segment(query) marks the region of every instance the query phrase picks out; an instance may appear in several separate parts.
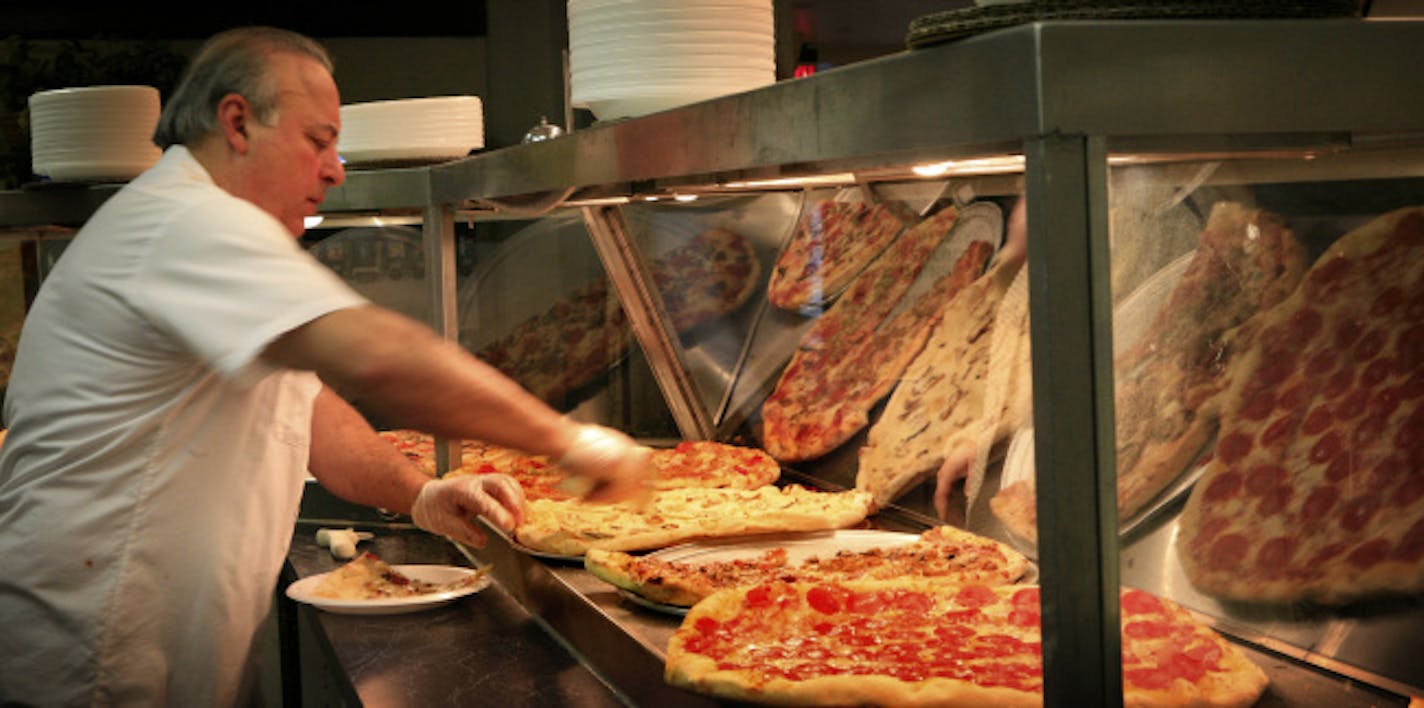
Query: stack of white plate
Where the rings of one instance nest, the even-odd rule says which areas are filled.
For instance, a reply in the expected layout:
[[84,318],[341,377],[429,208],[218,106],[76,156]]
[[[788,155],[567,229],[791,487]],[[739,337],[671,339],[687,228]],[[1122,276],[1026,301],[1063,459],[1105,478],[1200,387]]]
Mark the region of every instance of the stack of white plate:
[[345,105],[340,108],[342,124],[337,149],[348,165],[413,164],[440,162],[462,157],[484,146],[483,104],[479,97],[465,95],[379,101]]
[[772,0],[568,0],[572,102],[578,107],[588,108],[601,120],[637,116],[767,85],[775,81],[775,45]]
[[29,104],[33,173],[57,181],[119,181],[131,179],[155,163],[162,153],[152,139],[160,112],[160,95],[158,89],[148,86],[90,86],[43,91],[29,96]]

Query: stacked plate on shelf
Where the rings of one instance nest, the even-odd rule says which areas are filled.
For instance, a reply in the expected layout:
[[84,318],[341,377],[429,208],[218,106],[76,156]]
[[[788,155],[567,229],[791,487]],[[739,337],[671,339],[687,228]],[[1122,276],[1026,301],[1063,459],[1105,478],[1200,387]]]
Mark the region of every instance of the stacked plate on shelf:
[[427,164],[460,158],[484,146],[483,104],[479,97],[465,95],[378,101],[345,105],[340,108],[342,124],[338,142],[338,152],[349,167]]
[[591,110],[601,121],[636,116],[764,86],[775,82],[775,39],[771,0],[569,0],[570,78],[573,105]]
[[35,93],[28,98],[33,172],[38,176],[55,181],[123,181],[133,178],[154,164],[162,154],[152,138],[160,112],[160,95],[158,89],[147,86],[124,85],[62,88]]

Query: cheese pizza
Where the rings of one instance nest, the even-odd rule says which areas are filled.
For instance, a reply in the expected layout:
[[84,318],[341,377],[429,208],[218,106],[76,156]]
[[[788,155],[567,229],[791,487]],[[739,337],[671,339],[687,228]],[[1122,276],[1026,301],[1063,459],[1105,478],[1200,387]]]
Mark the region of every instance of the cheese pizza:
[[590,549],[585,557],[585,567],[597,577],[648,600],[668,605],[689,607],[717,591],[775,581],[819,581],[913,577],[935,578],[955,583],[1007,584],[1021,579],[1030,565],[1025,557],[1002,543],[944,524],[925,531],[913,542],[814,555],[792,564],[785,547],[777,547],[747,557],[703,562],[669,561],[650,556],[635,556],[624,552]]
[[[767,583],[718,592],[694,606],[669,642],[664,677],[673,685],[725,699],[778,705],[1039,706],[1043,701],[1039,590],[1033,585],[952,584],[935,579],[903,578],[894,580]],[[1269,681],[1262,670],[1231,644],[1175,604],[1137,589],[1121,591],[1124,706],[1249,706],[1260,697]]]

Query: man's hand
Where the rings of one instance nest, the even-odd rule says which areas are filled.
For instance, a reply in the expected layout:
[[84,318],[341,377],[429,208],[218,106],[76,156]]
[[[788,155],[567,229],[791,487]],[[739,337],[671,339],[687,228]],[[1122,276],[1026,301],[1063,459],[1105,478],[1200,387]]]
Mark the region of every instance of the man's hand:
[[522,488],[512,478],[501,474],[480,474],[433,480],[422,486],[412,507],[411,515],[415,525],[427,531],[449,537],[455,541],[482,548],[488,539],[473,517],[482,517],[502,530],[511,531],[522,521],[526,503]]
[[601,502],[644,499],[648,493],[647,481],[652,471],[652,449],[635,442],[632,438],[614,429],[590,424],[581,426],[565,454],[555,463],[572,476],[566,490],[590,501]]

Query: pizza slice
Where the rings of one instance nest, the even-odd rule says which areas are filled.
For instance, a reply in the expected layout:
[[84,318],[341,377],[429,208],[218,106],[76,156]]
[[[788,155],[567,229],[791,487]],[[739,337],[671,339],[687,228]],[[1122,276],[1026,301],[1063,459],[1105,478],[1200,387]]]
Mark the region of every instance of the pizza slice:
[[[1114,359],[1117,454],[1118,514],[1128,519],[1154,499],[1195,461],[1216,432],[1217,418],[1210,403],[1225,384],[1224,373],[1236,349],[1227,345],[1237,330],[1255,314],[1278,303],[1297,287],[1305,270],[1306,251],[1276,214],[1226,201],[1214,206],[1195,250],[1180,277],[1139,338]],[[999,492],[1003,498],[990,506],[1006,525],[1032,542],[1036,525],[1031,477]]]
[[762,444],[777,460],[792,461],[817,458],[840,446],[869,423],[869,412],[898,383],[901,374],[920,347],[939,314],[938,304],[962,288],[981,272],[994,248],[984,242],[972,242],[947,274],[939,279],[926,295],[894,318],[885,319],[922,269],[924,261],[954,225],[955,211],[947,208],[909,231],[855,281],[848,292],[808,330],[761,409]]
[[903,381],[891,396],[882,415],[869,432],[866,445],[860,450],[855,486],[871,493],[878,504],[884,506],[933,473],[971,437],[977,439],[984,420],[997,426],[999,410],[988,416],[984,409],[985,383],[990,373],[989,358],[995,312],[1017,271],[1017,264],[1008,263],[996,266],[943,305],[944,309],[927,342],[904,373]]
[[651,601],[674,606],[689,607],[720,590],[775,581],[833,581],[911,577],[938,578],[952,583],[973,582],[989,584],[1013,583],[1023,577],[1029,566],[1026,558],[1004,544],[948,525],[930,528],[911,542],[824,554],[814,554],[792,563],[785,546],[746,556],[705,562],[668,561],[652,556],[635,556],[622,552],[591,549],[585,557],[585,567],[598,578]]
[[1224,393],[1216,400],[1221,422],[1213,455],[1181,514],[1177,547],[1186,576],[1199,590],[1220,597],[1252,601],[1341,603],[1388,593],[1414,594],[1424,590],[1424,346],[1424,206],[1388,212],[1339,238],[1310,268],[1298,289],[1286,300],[1248,323],[1234,340]]
[[791,238],[777,260],[768,284],[767,298],[772,304],[783,309],[794,310],[825,305],[835,298],[862,269],[892,242],[904,226],[889,208],[879,204],[823,200],[814,204],[800,220]]

